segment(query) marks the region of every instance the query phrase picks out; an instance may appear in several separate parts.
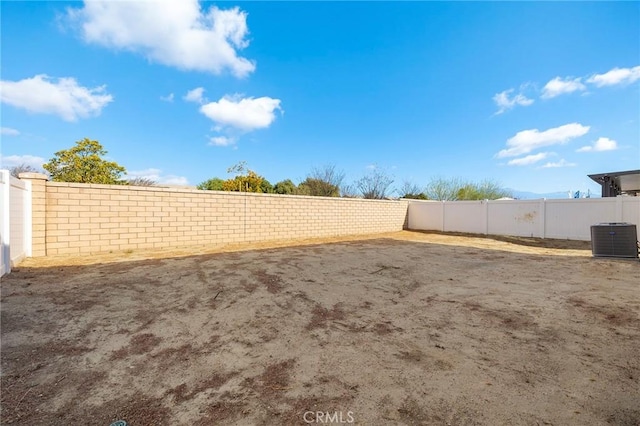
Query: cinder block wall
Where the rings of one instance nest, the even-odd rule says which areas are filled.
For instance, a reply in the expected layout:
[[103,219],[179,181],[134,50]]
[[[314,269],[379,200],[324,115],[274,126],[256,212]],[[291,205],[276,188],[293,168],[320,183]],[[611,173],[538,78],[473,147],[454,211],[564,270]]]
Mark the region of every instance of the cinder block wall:
[[337,236],[400,231],[406,224],[408,201],[371,200],[208,191],[184,189],[46,182],[46,255],[75,254],[86,254],[120,250],[180,247],[198,245]]

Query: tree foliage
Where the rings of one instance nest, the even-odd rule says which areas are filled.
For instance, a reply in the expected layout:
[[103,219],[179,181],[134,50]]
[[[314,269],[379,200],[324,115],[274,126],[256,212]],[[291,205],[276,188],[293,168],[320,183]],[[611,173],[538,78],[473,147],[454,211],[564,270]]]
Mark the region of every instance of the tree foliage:
[[320,168],[314,168],[304,181],[298,185],[299,194],[315,196],[336,197],[340,196],[340,187],[345,176],[344,172],[336,169],[335,165],[327,165]]
[[376,167],[363,177],[356,182],[356,186],[365,199],[383,199],[387,197],[389,193],[391,184],[394,182],[393,178],[388,175],[384,170]]
[[223,182],[222,189],[225,191],[230,191],[249,192],[262,193],[268,186],[265,185],[264,178],[248,168],[245,161],[241,161],[227,170],[228,173],[236,173],[236,176]]
[[429,198],[423,193],[405,193],[401,198],[409,199],[424,200],[428,200]]
[[425,194],[429,199],[442,201],[465,200],[482,200],[486,199],[491,200],[506,197],[510,197],[512,194],[497,183],[490,180],[485,180],[478,183],[465,181],[459,178],[433,178],[426,187]]
[[512,197],[512,193],[509,191],[503,188],[496,182],[489,180],[485,180],[478,183],[467,183],[458,190],[457,197],[458,200],[493,200],[505,197]]
[[30,165],[24,163],[19,165],[18,165],[11,168],[10,171],[11,176],[18,178],[21,173],[42,173],[42,171]]
[[42,167],[48,171],[53,181],[62,182],[91,183],[98,184],[122,184],[121,175],[125,172],[125,168],[114,162],[108,161],[102,158],[107,152],[98,141],[85,138],[83,140],[77,141],[75,146],[69,149],[56,152],[53,158]]
[[298,193],[297,192],[297,186],[289,179],[287,179],[282,181],[278,182],[274,185],[274,192],[278,194],[286,194],[290,195]]
[[197,189],[204,190],[229,191],[242,192],[269,193],[275,192],[271,183],[263,177],[248,168],[244,160],[227,169],[227,172],[236,175],[232,178],[225,180],[215,177],[207,180],[197,185]]
[[274,186],[265,178],[263,178],[263,179],[260,186],[261,188],[261,192],[264,193],[274,193]]
[[452,201],[457,199],[459,189],[464,185],[459,178],[451,178],[447,179],[438,177],[432,179],[427,185],[424,192],[427,197],[432,200],[445,201]]
[[220,179],[221,178],[214,177],[197,185],[196,189],[203,190],[208,190],[223,191],[224,180]]
[[340,191],[339,186],[330,183],[326,181],[314,178],[308,177],[298,185],[298,193],[302,195],[320,196],[329,197],[337,197],[340,195]]
[[264,179],[256,173],[252,171],[248,171],[246,175],[239,175],[231,179],[224,181],[223,186],[223,191],[253,192],[258,193],[264,192],[262,190],[262,183]]

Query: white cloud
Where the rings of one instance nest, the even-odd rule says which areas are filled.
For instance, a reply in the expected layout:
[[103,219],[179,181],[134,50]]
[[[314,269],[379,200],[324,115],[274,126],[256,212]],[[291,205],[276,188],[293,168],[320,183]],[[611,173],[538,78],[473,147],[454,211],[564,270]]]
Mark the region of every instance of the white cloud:
[[86,1],[82,9],[69,9],[67,15],[71,23],[78,26],[85,41],[116,49],[136,52],[155,62],[185,70],[193,70],[220,74],[227,69],[237,77],[244,77],[255,70],[255,63],[247,59],[238,56],[237,50],[247,47],[249,43],[246,39],[248,32],[246,21],[247,14],[236,7],[225,10],[213,6],[207,9],[202,9],[198,0],[162,1],[127,1],[98,0]]
[[594,74],[586,81],[595,85],[598,87],[609,86],[621,84],[629,84],[634,82],[640,78],[640,65],[632,68],[615,68],[603,74]]
[[44,158],[38,156],[28,155],[12,155],[8,156],[0,156],[0,168],[6,168],[8,169],[16,166],[25,165],[33,167],[42,170],[42,165],[46,162]]
[[216,130],[219,131],[231,128],[242,132],[246,132],[269,127],[276,118],[275,111],[278,110],[282,111],[279,99],[274,99],[269,97],[251,98],[240,98],[237,96],[225,96],[218,101],[205,104],[201,106],[200,111],[206,116],[216,123]]
[[170,95],[165,96],[161,96],[160,98],[162,101],[169,102],[173,102],[174,98],[174,94],[172,93],[168,94]]
[[236,143],[237,139],[233,137],[219,136],[215,136],[217,137],[211,137],[210,140],[209,144],[211,145],[218,146],[228,146],[232,145]]
[[1,127],[0,132],[0,134],[8,136],[17,136],[21,133],[17,130],[12,128],[6,127]]
[[508,148],[502,150],[495,155],[499,158],[513,157],[531,152],[535,149],[542,147],[566,143],[572,139],[582,136],[589,132],[590,126],[584,126],[578,123],[572,123],[542,131],[542,132],[537,129],[532,129],[521,131],[509,139],[506,144]]
[[616,141],[605,137],[601,137],[591,145],[584,146],[576,150],[578,152],[597,152],[617,150],[618,146]]
[[540,167],[543,168],[555,168],[568,167],[572,167],[576,166],[576,163],[572,163],[568,162],[564,159],[559,160],[561,161],[555,162],[549,162]]
[[533,164],[542,160],[548,157],[551,153],[544,152],[542,153],[530,155],[524,157],[518,158],[508,161],[507,165],[521,166]]
[[201,87],[198,87],[187,92],[187,93],[183,98],[185,101],[198,103],[201,104],[204,102],[203,94],[205,89]]
[[170,175],[163,174],[161,169],[153,168],[149,168],[144,170],[134,171],[127,171],[127,178],[142,178],[149,179],[158,183],[158,184],[173,185],[188,185],[188,179],[185,177],[168,174]]
[[113,100],[112,96],[106,93],[105,86],[90,88],[80,86],[74,78],[60,78],[56,80],[43,74],[18,81],[0,81],[0,94],[2,102],[32,113],[55,114],[67,121],[76,121],[80,118],[85,118],[99,115],[102,109]]
[[545,99],[549,99],[560,95],[565,94],[571,93],[577,91],[582,91],[586,90],[586,86],[581,82],[581,78],[577,78],[573,79],[569,78],[564,79],[557,77],[548,82],[544,87],[541,97]]
[[513,108],[517,105],[523,106],[527,106],[531,105],[534,101],[528,98],[524,94],[520,93],[510,98],[510,94],[514,91],[514,89],[510,89],[494,95],[493,99],[499,109],[495,114],[501,114],[508,110]]

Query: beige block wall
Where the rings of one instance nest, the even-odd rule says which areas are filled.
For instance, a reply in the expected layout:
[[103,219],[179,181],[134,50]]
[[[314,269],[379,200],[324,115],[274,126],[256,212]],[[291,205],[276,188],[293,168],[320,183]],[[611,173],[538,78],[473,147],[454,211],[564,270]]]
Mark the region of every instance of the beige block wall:
[[404,228],[407,215],[408,201],[370,200],[209,191],[178,189],[46,182],[46,255],[99,253],[108,251],[183,247],[191,245],[210,245],[244,242],[338,236],[397,231]]
[[32,188],[31,192],[32,212],[32,257],[46,256],[46,183],[48,178],[45,174],[27,172],[29,173],[21,173],[19,176],[21,180],[30,181]]

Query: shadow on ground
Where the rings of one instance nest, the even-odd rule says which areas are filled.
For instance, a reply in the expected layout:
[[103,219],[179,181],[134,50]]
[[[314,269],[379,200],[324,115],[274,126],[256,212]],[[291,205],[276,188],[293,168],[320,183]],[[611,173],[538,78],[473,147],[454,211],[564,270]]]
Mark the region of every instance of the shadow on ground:
[[514,236],[492,235],[475,234],[458,232],[421,231],[410,231],[417,233],[429,235],[455,236],[459,237],[476,238],[499,241],[522,246],[541,248],[547,248],[563,250],[591,250],[591,241],[568,240],[547,238],[521,237]]

